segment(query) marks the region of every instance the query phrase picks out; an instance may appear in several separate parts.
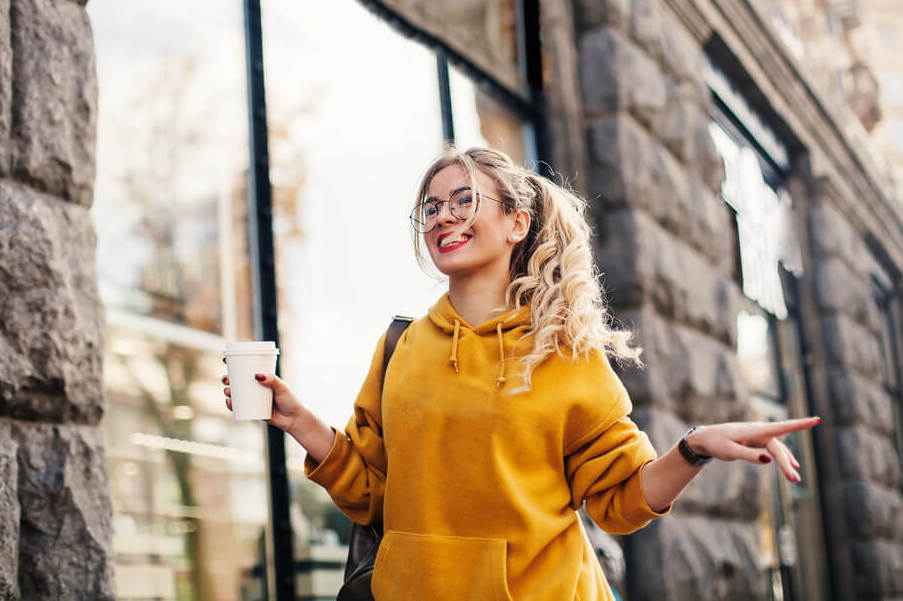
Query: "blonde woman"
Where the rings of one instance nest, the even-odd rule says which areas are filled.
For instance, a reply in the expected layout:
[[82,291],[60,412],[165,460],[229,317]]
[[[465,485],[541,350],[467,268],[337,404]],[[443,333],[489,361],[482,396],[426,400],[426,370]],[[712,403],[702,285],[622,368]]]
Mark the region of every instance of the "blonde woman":
[[495,149],[474,148],[464,151],[449,149],[425,171],[411,216],[417,257],[448,277],[448,292],[403,334],[382,380],[383,342],[379,344],[344,433],[330,428],[307,410],[274,374],[257,374],[258,382],[274,390],[275,405],[271,423],[291,434],[307,451],[306,475],[326,488],[338,507],[359,524],[382,522],[384,533],[371,586],[376,601],[607,600],[614,599],[582,530],[576,510],[582,506],[605,531],[630,533],[664,514],[709,457],[766,464],[773,460],[790,481],[799,481],[797,461],[778,436],[816,425],[818,417],[777,423],[732,423],[696,427],[660,458],[629,416],[631,405],[626,391],[610,365],[610,360],[639,362],[640,350],[630,344],[630,333],[613,329],[596,278],[583,199],[520,166]]

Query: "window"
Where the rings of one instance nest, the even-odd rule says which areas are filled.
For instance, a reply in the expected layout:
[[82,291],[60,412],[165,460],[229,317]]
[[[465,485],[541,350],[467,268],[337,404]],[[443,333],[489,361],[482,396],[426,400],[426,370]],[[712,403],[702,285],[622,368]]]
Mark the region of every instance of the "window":
[[97,179],[93,216],[98,237],[97,258],[100,285],[107,316],[104,380],[106,403],[105,428],[112,500],[117,598],[125,599],[177,599],[239,601],[261,556],[260,542],[267,522],[265,455],[261,424],[234,422],[223,405],[219,382],[224,339],[250,336],[250,292],[244,218],[247,159],[247,115],[241,4],[203,0],[189,4],[167,1],[133,3],[126,12],[113,0],[95,0],[88,7],[95,36],[101,110],[98,116]]

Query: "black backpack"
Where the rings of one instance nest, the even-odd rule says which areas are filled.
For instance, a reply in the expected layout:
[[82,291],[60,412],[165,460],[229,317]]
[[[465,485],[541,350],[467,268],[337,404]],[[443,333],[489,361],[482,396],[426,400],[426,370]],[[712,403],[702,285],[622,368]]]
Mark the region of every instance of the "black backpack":
[[[344,575],[344,583],[338,593],[337,601],[373,601],[371,582],[377,551],[383,535],[381,522],[366,527],[354,522],[349,543],[349,550]],[[395,316],[386,334],[382,369],[383,381],[389,361],[402,334],[413,320],[407,317]]]

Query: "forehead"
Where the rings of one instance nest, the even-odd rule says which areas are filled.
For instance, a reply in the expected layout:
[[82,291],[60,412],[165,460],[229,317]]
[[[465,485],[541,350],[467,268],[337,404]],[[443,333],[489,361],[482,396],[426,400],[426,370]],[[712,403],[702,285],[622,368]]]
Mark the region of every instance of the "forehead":
[[[427,197],[446,198],[456,189],[471,186],[470,180],[464,168],[457,164],[451,164],[438,171],[431,180],[427,192]],[[475,175],[477,184],[480,191],[491,196],[498,192],[493,179],[477,167]]]

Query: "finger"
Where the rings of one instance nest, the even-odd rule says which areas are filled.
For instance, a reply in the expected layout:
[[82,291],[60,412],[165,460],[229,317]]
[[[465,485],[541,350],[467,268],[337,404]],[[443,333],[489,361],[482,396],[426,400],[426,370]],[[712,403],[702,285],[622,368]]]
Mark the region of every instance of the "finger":
[[778,439],[774,439],[777,446],[783,450],[783,451],[788,457],[792,466],[797,469],[799,469],[800,465],[793,453],[786,444],[782,441]]
[[781,421],[765,424],[759,427],[758,435],[770,438],[781,436],[786,434],[811,428],[820,423],[821,417],[808,417],[806,418],[801,418]]
[[231,398],[231,389],[230,387],[226,387],[225,389],[224,387],[224,392],[225,396]]
[[771,462],[772,457],[762,449],[753,447],[745,446],[731,440],[725,440],[723,450],[718,450],[714,451],[719,458],[729,460],[736,460],[738,459],[761,465]]
[[792,482],[798,482],[802,480],[799,474],[793,467],[794,460],[792,455],[786,447],[777,439],[771,439],[766,446],[770,454],[775,458],[777,466],[788,480]]
[[285,387],[284,382],[279,378],[273,374],[266,374],[258,373],[254,375],[255,380],[262,385],[272,389],[276,392]]

